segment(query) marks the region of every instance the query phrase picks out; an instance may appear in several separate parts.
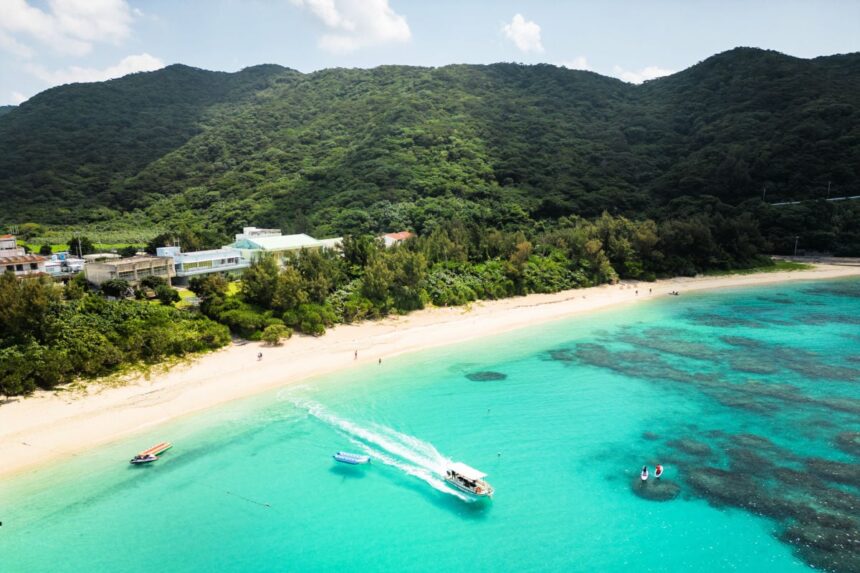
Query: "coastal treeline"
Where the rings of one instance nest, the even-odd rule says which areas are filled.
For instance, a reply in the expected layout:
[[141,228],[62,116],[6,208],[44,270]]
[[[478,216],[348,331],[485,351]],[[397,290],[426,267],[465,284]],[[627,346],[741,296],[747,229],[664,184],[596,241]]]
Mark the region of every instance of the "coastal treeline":
[[8,396],[30,393],[36,388],[49,389],[80,377],[93,377],[114,373],[126,365],[158,362],[167,358],[221,347],[230,341],[229,329],[197,313],[185,312],[172,307],[133,300],[108,301],[103,295],[88,292],[78,279],[63,288],[48,278],[19,279],[8,272],[0,275],[0,394]]
[[255,261],[243,276],[240,290],[230,293],[226,279],[213,275],[192,279],[190,287],[201,299],[201,311],[241,336],[259,339],[269,326],[318,336],[332,325],[421,309],[430,304],[438,306],[460,305],[480,299],[494,299],[599,285],[624,279],[653,280],[661,276],[692,275],[705,270],[738,268],[771,263],[758,254],[763,241],[752,218],[695,217],[661,222],[631,220],[606,214],[592,221],[576,217],[563,218],[550,229],[507,232],[457,220],[439,224],[431,231],[388,249],[373,235],[346,235],[340,250],[305,250],[289,254],[280,264],[272,255]]

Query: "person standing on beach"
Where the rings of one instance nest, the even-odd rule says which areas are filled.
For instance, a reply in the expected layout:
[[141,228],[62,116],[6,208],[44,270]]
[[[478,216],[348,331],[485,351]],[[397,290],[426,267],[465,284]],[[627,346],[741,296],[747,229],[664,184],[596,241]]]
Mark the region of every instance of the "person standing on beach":
[[354,352],[354,360],[357,360],[358,355],[358,351],[357,348]]

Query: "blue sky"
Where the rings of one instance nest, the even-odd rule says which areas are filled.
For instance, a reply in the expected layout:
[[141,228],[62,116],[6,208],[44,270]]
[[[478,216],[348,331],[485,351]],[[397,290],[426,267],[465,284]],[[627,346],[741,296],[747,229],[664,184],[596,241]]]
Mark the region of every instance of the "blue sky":
[[681,0],[480,1],[459,0],[0,0],[0,104],[18,103],[50,86],[77,81],[96,81],[179,63],[215,70],[233,71],[259,63],[275,63],[307,72],[328,67],[370,67],[387,63],[436,66],[452,63],[543,62],[579,68],[638,82],[683,69],[713,54],[738,46],[769,48],[803,58],[860,51],[860,0],[733,0],[711,1]]

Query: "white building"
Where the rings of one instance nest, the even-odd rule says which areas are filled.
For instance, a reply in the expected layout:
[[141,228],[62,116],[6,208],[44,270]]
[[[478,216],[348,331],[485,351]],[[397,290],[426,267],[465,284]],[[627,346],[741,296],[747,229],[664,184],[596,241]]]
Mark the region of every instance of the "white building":
[[45,273],[45,266],[46,258],[39,255],[27,254],[25,250],[17,245],[16,237],[13,235],[6,235],[0,236],[0,273],[7,272],[11,272],[20,277]]
[[157,251],[158,256],[172,258],[174,266],[175,275],[179,282],[185,282],[190,277],[213,273],[224,273],[244,270],[250,265],[250,261],[243,258],[239,250],[227,247],[220,249],[207,250],[183,253],[180,247],[159,247]]
[[54,253],[45,264],[45,272],[56,279],[65,279],[70,277],[83,271],[85,266],[85,259],[73,257],[66,252]]
[[45,257],[39,255],[23,254],[25,255],[4,256],[0,256],[0,272],[12,272],[19,277],[31,275],[45,274]]
[[136,285],[144,278],[148,276],[159,276],[169,282],[174,275],[174,267],[172,259],[168,257],[136,256],[129,258],[92,263],[88,262],[85,267],[85,273],[88,281],[98,286],[107,281],[115,279],[125,280],[132,285]]
[[252,227],[244,227],[242,233],[235,235],[235,240],[240,241],[244,239],[258,238],[263,237],[281,236],[283,232],[279,229],[268,229]]
[[22,256],[26,254],[25,250],[17,245],[16,236],[9,234],[0,236],[0,257]]
[[244,238],[224,247],[225,249],[230,248],[240,251],[242,258],[250,262],[261,255],[270,253],[282,258],[286,253],[303,249],[318,249],[323,247],[322,242],[305,234],[267,236]]

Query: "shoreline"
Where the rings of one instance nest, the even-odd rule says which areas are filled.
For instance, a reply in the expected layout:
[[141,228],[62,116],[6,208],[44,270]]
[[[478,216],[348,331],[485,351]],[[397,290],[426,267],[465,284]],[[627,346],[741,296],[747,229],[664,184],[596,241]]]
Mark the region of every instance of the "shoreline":
[[[84,394],[44,391],[0,405],[0,479],[21,474],[105,444],[115,442],[156,425],[236,400],[333,372],[411,352],[459,343],[625,304],[639,304],[676,290],[683,292],[860,276],[860,267],[816,264],[814,269],[724,276],[664,279],[652,283],[629,281],[623,283],[491,301],[479,301],[465,307],[432,308],[370,322],[336,326],[320,337],[296,336],[279,347],[265,347],[260,343],[234,344],[151,376],[134,375],[125,386],[107,387],[92,381]],[[256,354],[262,350],[264,358],[257,362]]]

